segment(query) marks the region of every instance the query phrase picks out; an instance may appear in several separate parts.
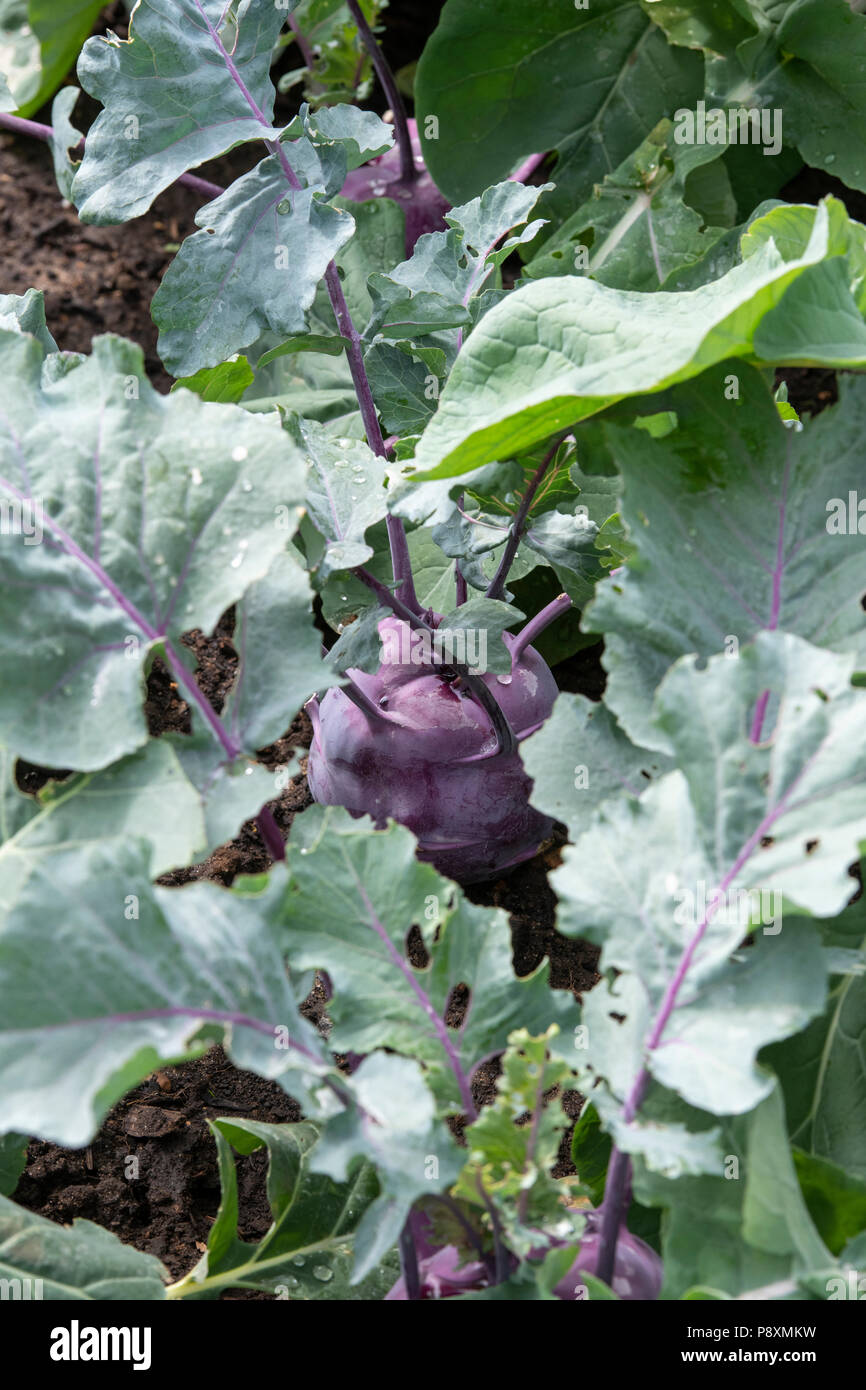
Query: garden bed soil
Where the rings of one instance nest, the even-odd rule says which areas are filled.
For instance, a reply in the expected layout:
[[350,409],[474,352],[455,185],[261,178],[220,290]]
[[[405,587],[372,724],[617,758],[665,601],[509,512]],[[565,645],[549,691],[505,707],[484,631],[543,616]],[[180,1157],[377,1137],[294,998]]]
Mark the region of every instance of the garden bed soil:
[[[175,1279],[186,1273],[202,1254],[220,1199],[215,1147],[207,1121],[222,1116],[288,1123],[301,1118],[296,1103],[274,1083],[235,1068],[216,1046],[199,1059],[155,1072],[116,1105],[90,1147],[73,1151],[34,1139],[15,1199],[30,1210],[64,1224],[83,1216],[108,1228],[122,1240],[160,1258]],[[142,344],[148,375],[158,390],[167,391],[172,383],[159,362],[149,305],[178,242],[193,231],[200,198],[179,184],[160,196],[150,213],[126,227],[84,227],[58,196],[47,147],[4,134],[0,136],[0,233],[4,242],[2,292],[19,294],[33,286],[44,289],[49,327],[63,350],[89,352],[94,335],[115,332]],[[503,908],[511,917],[515,969],[525,975],[549,956],[552,986],[580,994],[596,982],[597,949],[585,942],[565,939],[554,928],[555,901],[547,876],[559,853],[556,843],[545,854],[495,882],[468,890],[473,901]],[[271,862],[254,823],[249,821],[231,844],[221,847],[202,864],[168,873],[161,881],[174,886],[204,876],[229,885],[238,874],[261,872]],[[235,660],[229,613],[212,636],[191,633],[186,640],[198,659],[198,681],[218,710],[231,683]],[[264,1187],[265,1150],[238,1159],[241,1239],[260,1239],[271,1222]],[[416,57],[442,6],[425,2],[393,8],[388,41],[395,67]],[[159,661],[149,677],[147,712],[152,733],[189,728],[189,710]],[[794,407],[814,414],[836,398],[834,373],[791,369],[783,371]],[[599,646],[584,650],[556,671],[561,686],[599,699],[605,685]],[[301,771],[272,808],[284,834],[311,801]],[[309,725],[300,713],[280,741],[259,755],[267,765],[285,764],[290,749],[308,747]],[[812,202],[829,190],[851,201],[848,191],[810,170],[783,195]],[[475,1079],[476,1100],[481,1104],[493,1098],[497,1067],[483,1067]],[[19,763],[18,785],[34,793],[53,773]],[[316,988],[303,1010],[327,1034],[324,989]],[[565,1135],[556,1172],[561,1176],[572,1172]],[[570,1092],[563,1098],[570,1115],[576,1116],[580,1098]],[[122,31],[122,9],[112,7],[113,27]],[[222,1298],[269,1297],[229,1290]],[[201,172],[219,179],[219,164]],[[231,175],[231,160],[223,164],[223,178]]]

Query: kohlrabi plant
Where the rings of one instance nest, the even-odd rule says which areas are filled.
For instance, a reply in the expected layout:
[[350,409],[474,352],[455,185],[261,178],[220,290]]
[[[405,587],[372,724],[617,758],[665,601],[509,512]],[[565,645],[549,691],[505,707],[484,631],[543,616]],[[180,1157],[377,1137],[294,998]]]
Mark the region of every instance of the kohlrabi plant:
[[[866,847],[866,522],[861,447],[866,418],[866,232],[836,196],[786,203],[777,195],[804,160],[864,190],[866,20],[841,0],[788,4],[449,0],[418,65],[412,117],[376,38],[398,0],[138,0],[126,40],[104,32],[83,43],[77,77],[98,113],[84,134],[74,124],[78,88],[60,88],[49,125],[28,120],[102,7],[60,3],[55,43],[34,0],[0,91],[0,127],[50,141],[60,193],[86,223],[131,225],[177,180],[202,202],[152,301],[169,394],[150,384],[139,346],[106,334],[83,356],[55,343],[39,289],[0,297],[0,1273],[44,1282],[45,1298],[209,1299],[232,1287],[299,1299],[707,1302],[846,1298],[866,1280],[866,921],[858,868]],[[223,1198],[195,1267],[172,1281],[161,1262],[90,1223],[60,1228],[12,1201],[29,1138],[86,1147],[115,1103],[163,1062],[191,1060],[213,1044],[296,1099],[304,1118],[290,1125],[233,1116],[212,1121]],[[556,893],[556,943],[578,937],[600,948],[598,983],[580,1000],[548,960],[518,975],[507,913],[530,859]],[[257,1244],[242,1238],[235,1157],[266,1149],[272,1226]],[[840,373],[837,401],[812,420],[774,373],[808,365]],[[208,858],[246,827],[261,854],[231,886],[206,880]],[[219,627],[231,644],[230,678],[206,688],[190,644]],[[154,725],[153,693],[161,681],[180,710],[170,732]],[[22,791],[23,764],[42,770],[38,797]],[[311,990],[327,1009],[321,1027],[309,1021]]]

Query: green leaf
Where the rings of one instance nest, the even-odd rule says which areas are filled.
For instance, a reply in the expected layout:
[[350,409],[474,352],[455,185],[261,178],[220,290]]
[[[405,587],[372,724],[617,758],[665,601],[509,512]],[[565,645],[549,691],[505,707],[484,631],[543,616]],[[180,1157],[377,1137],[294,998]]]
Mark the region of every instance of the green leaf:
[[425,427],[435,410],[439,392],[440,378],[425,364],[404,350],[405,345],[397,346],[384,342],[376,342],[369,347],[365,355],[365,364],[372,392],[385,432],[400,436],[419,434]]
[[260,369],[283,356],[304,352],[322,353],[329,356],[340,357],[349,341],[339,336],[332,337],[320,335],[307,334],[291,338],[279,346],[267,352],[258,360],[257,367]]
[[306,497],[307,514],[313,525],[326,541],[325,552],[317,567],[318,578],[324,580],[333,572],[362,565],[374,554],[365,538],[367,530],[387,514],[387,495],[385,484],[386,461],[377,457],[363,441],[331,438],[319,424],[288,415],[285,420],[286,430],[306,459],[309,468]]
[[602,283],[623,289],[652,291],[678,271],[703,258],[734,219],[723,196],[714,212],[721,221],[715,223],[689,204],[697,186],[692,177],[714,160],[718,180],[727,181],[718,146],[683,146],[675,143],[673,122],[664,119],[633,154],[593,190],[592,197],[565,221],[524,270],[529,279],[585,272]]
[[174,384],[171,390],[188,389],[205,401],[234,404],[240,402],[249,386],[253,383],[255,376],[246,357],[241,355],[211,368],[205,368],[191,376],[179,379]]
[[644,0],[644,8],[668,33],[673,42],[705,48],[707,105],[779,111],[785,145],[795,145],[806,163],[832,173],[854,189],[866,190],[866,166],[861,155],[866,135],[866,107],[862,91],[862,68],[866,60],[866,18],[843,0],[749,0],[726,21],[719,6],[704,0],[684,6]]
[[[131,20],[129,41],[122,42],[112,35],[88,40],[78,61],[78,76],[84,90],[105,107],[89,131],[84,159],[75,179],[73,193],[82,221],[102,224],[127,221],[144,213],[159,193],[187,171],[246,141],[279,137],[272,123],[275,95],[270,76],[271,52],[288,12],[271,4],[257,4],[227,15],[225,0],[178,0],[168,11],[155,0],[141,0]],[[231,74],[230,61],[241,77],[251,101]]]
[[[780,359],[762,355],[760,332],[771,325],[774,350],[782,333],[786,334],[784,362],[813,361],[851,367],[866,364],[866,328],[848,289],[849,272],[845,258],[831,252],[829,211],[824,203],[817,208],[810,244],[804,257],[785,263],[771,241],[718,280],[689,293],[671,292],[660,296],[620,292],[582,278],[545,279],[518,289],[484,318],[465,345],[416,453],[416,468],[430,478],[453,476],[503,456],[508,458],[630,395],[659,391],[692,377],[724,359],[738,357],[776,364]],[[826,293],[831,305],[814,326],[814,303],[799,297],[787,308],[790,289],[807,272],[810,301]]]
[[[20,755],[47,766],[96,770],[134,751],[147,741],[141,682],[150,650],[196,626],[211,632],[222,613],[266,573],[293,533],[302,492],[302,462],[276,420],[256,419],[238,407],[203,403],[189,390],[162,397],[146,381],[141,351],[118,338],[97,338],[93,355],[56,380],[42,380],[42,352],[34,339],[0,333],[0,365],[11,392],[0,434],[0,488],[8,506],[21,515],[22,527],[2,551],[3,598],[0,602],[0,738]],[[58,437],[66,441],[62,455],[52,446]]]
[[28,1140],[26,1136],[12,1133],[0,1136],[0,1196],[9,1196],[14,1192],[26,1163]]
[[0,804],[0,865],[4,888],[4,911],[11,906],[29,876],[42,860],[60,849],[93,845],[110,836],[122,834],[147,840],[151,847],[154,875],[191,860],[195,852],[206,847],[203,810],[198,793],[185,776],[176,752],[168,742],[152,740],[143,749],[96,774],[87,774],[48,784],[36,799],[18,792],[12,777],[13,758],[0,750],[3,779]]
[[0,7],[0,70],[8,80],[13,96],[2,109],[16,110],[20,116],[29,116],[38,110],[52,95],[74,64],[82,44],[90,33],[103,7],[99,0],[28,0],[2,0]]
[[[866,660],[866,618],[860,601],[864,591],[861,536],[848,525],[848,498],[862,477],[860,440],[866,424],[866,383],[862,378],[840,379],[840,404],[797,432],[784,428],[765,380],[754,370],[740,366],[735,373],[737,399],[731,399],[731,362],[674,391],[669,398],[678,416],[678,428],[661,440],[610,426],[605,433],[624,480],[621,510],[636,556],[624,574],[598,587],[585,621],[594,630],[604,632],[609,680],[605,700],[632,738],[647,746],[662,746],[650,718],[652,695],[669,665],[687,651],[706,657],[724,650],[732,659],[758,632],[778,626],[830,650],[856,653],[861,666]],[[676,555],[676,578],[671,575],[671,553]],[[844,506],[845,524],[840,530],[838,512]]]
[[866,1230],[866,1180],[853,1176],[829,1161],[793,1148],[793,1157],[799,1183],[805,1202],[824,1242],[834,1254],[840,1254],[849,1240]]
[[[318,283],[336,252],[351,236],[355,226],[351,218],[320,199],[325,184],[310,172],[314,181],[296,192],[289,188],[278,159],[268,157],[195,215],[201,230],[186,240],[163,278],[152,303],[153,319],[160,329],[159,354],[174,375],[187,375],[218,364],[230,355],[255,343],[266,330],[282,336],[302,332]],[[291,161],[297,163],[297,146],[285,147]]]
[[697,1285],[735,1296],[813,1269],[832,1267],[833,1261],[813,1225],[801,1195],[785,1132],[784,1107],[777,1087],[750,1114],[725,1120],[722,1147],[727,1157],[725,1175],[680,1178],[673,1184],[661,1175],[647,1172],[638,1163],[635,1173],[635,1193],[639,1201],[665,1207],[663,1251],[665,1277],[662,1298],[675,1300]]
[[623,791],[634,797],[640,796],[671,764],[667,757],[632,744],[604,704],[594,703],[583,696],[560,692],[552,714],[542,727],[521,745],[521,759],[534,784],[532,803],[568,826],[572,840],[586,828],[593,813],[605,800]]
[[159,1260],[121,1242],[114,1234],[86,1220],[77,1220],[69,1227],[58,1225],[14,1204],[5,1197],[0,1197],[0,1279],[21,1281],[22,1296],[53,1301],[156,1301],[164,1298],[167,1272]]
[[[621,1102],[642,1069],[693,1104],[716,1114],[740,1113],[767,1094],[772,1079],[755,1065],[758,1048],[801,1030],[826,1007],[825,968],[819,939],[810,925],[786,916],[791,903],[824,916],[840,911],[852,893],[847,868],[866,832],[866,811],[857,784],[866,771],[866,694],[850,687],[851,660],[814,649],[792,635],[764,634],[735,661],[715,656],[701,672],[692,656],[675,664],[657,694],[657,719],[679,768],[648,788],[641,798],[608,799],[597,813],[592,827],[567,849],[552,882],[560,901],[559,929],[603,943],[601,969],[622,971],[614,984],[597,987],[586,1001],[590,1029],[589,1066],[598,1050],[613,1095]],[[747,738],[752,713],[766,690],[771,717],[759,746]],[[751,926],[762,928],[749,952],[730,959]],[[627,1026],[610,1021],[612,1015],[626,1015]]]
[[577,606],[583,607],[593,595],[596,580],[603,573],[596,547],[598,528],[578,506],[574,511],[547,510],[530,520],[524,535],[524,544],[541,555],[556,573],[564,590]]
[[[222,1119],[210,1122],[218,1150],[222,1197],[218,1215],[209,1233],[206,1252],[191,1273],[172,1288],[171,1297],[215,1297],[225,1288],[259,1289],[290,1300],[380,1300],[400,1275],[396,1252],[386,1257],[381,1267],[359,1285],[350,1285],[353,1233],[379,1190],[373,1167],[362,1162],[347,1184],[338,1184],[329,1177],[310,1172],[308,1157],[319,1139],[316,1129],[308,1123],[275,1125],[242,1119]],[[273,1223],[257,1243],[241,1241],[238,1229],[239,1205],[237,1175],[232,1148],[245,1155],[266,1147],[268,1154],[267,1196]]]
[[46,325],[44,295],[42,291],[31,289],[21,296],[8,294],[0,295],[0,329],[4,332],[17,332],[31,335],[37,339],[46,354],[58,353],[58,348]]
[[367,282],[373,302],[373,315],[363,334],[368,340],[379,334],[394,340],[410,339],[449,329],[470,326],[469,301],[480,294],[493,270],[514,246],[535,235],[543,223],[535,222],[497,251],[496,245],[512,229],[526,222],[543,189],[507,182],[489,188],[480,196],[444,215],[450,230],[426,234],[417,240],[412,256],[387,274],[374,273]]
[[[863,1040],[866,1035],[866,980],[863,976],[848,975],[834,978],[824,1014],[784,1047],[768,1048],[767,1060],[777,1072],[783,1085],[792,1143],[813,1156],[831,1162],[860,1180],[866,1180],[866,1069]],[[862,950],[866,944],[866,899],[861,897],[836,919],[824,924],[824,941]]]
[[113,1103],[162,1063],[197,1056],[214,1037],[223,1042],[237,1066],[280,1081],[313,1117],[320,1109],[310,1085],[334,1069],[315,1028],[300,1016],[265,903],[200,881],[178,890],[152,886],[148,849],[139,842],[104,840],[97,846],[62,851],[39,859],[6,919],[0,938],[0,1104],[6,1126],[68,1146],[87,1144]]
[[[442,618],[438,631],[451,634],[474,633],[473,647],[480,653],[480,662],[470,668],[474,672],[481,670],[503,674],[511,672],[512,666],[511,656],[502,639],[502,633],[527,616],[510,604],[486,598],[475,598]],[[454,650],[459,656],[460,644],[458,636],[458,641],[445,645],[446,658],[449,650]]]
[[321,638],[312,621],[313,592],[306,574],[291,554],[277,556],[266,576],[251,586],[238,608],[234,640],[242,661],[237,681],[222,716],[237,742],[245,747],[261,747],[277,739],[285,731],[298,708],[315,693],[333,683],[334,678],[323,665],[321,657]]
[[[514,1030],[502,1059],[502,1071],[496,1082],[496,1098],[464,1132],[470,1156],[453,1191],[454,1197],[485,1210],[479,1187],[494,1201],[510,1250],[525,1255],[539,1244],[539,1231],[554,1227],[558,1238],[563,1240],[562,1224],[570,1218],[563,1210],[562,1187],[549,1173],[556,1160],[562,1133],[571,1124],[557,1096],[545,1104],[544,1097],[555,1088],[567,1087],[573,1081],[570,1066],[559,1057],[548,1057],[549,1036],[532,1037],[526,1028]],[[579,1218],[573,1231],[576,1237],[582,1232]]]
[[696,56],[671,49],[638,7],[613,0],[595,0],[587,9],[576,9],[571,0],[535,0],[530,25],[520,0],[451,0],[420,60],[414,89],[425,161],[438,185],[453,202],[463,201],[510,174],[522,159],[536,152],[557,148],[561,157],[555,171],[557,191],[550,203],[560,218],[580,205],[603,176],[622,162],[664,115],[700,96],[700,63]]
[[353,1280],[357,1285],[374,1271],[397,1242],[414,1201],[429,1194],[432,1176],[444,1188],[455,1182],[461,1166],[458,1150],[449,1131],[437,1119],[434,1102],[419,1064],[406,1058],[378,1052],[365,1058],[352,1075],[350,1088],[357,1107],[330,1120],[325,1134],[311,1157],[310,1166],[316,1172],[327,1174],[336,1182],[348,1182],[361,1155],[375,1163],[382,1192],[363,1215],[355,1240],[356,1257]]
[[[575,1019],[573,1001],[549,991],[547,962],[527,977],[516,981],[512,969],[509,931],[504,913],[472,907],[454,886],[415,858],[415,837],[393,823],[386,832],[374,831],[337,808],[311,808],[294,825],[289,850],[292,878],[283,906],[284,944],[295,969],[326,969],[334,986],[328,1012],[334,1026],[328,1042],[337,1050],[367,1053],[384,1046],[424,1063],[426,1078],[446,1111],[462,1105],[455,1064],[468,1076],[489,1055],[505,1048],[511,1030],[520,1026],[543,1033],[552,1022],[561,1022],[564,1033]],[[421,968],[407,960],[406,939],[413,922],[421,928],[431,961]],[[446,1022],[454,989],[461,984],[471,993],[461,1026]]]
[[65,87],[57,95],[52,105],[51,118],[52,131],[51,146],[56,180],[62,196],[67,201],[72,201],[72,182],[81,161],[72,161],[71,152],[79,146],[84,138],[83,133],[72,124],[71,115],[80,94],[77,87]]

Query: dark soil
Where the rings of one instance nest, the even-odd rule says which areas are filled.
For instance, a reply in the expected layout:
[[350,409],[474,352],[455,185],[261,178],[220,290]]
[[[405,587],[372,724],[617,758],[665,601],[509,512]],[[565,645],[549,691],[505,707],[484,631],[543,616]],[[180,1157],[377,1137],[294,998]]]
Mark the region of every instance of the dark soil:
[[[113,1230],[121,1239],[161,1258],[174,1278],[184,1275],[202,1254],[220,1199],[214,1143],[206,1122],[218,1116],[242,1116],[270,1122],[297,1121],[298,1107],[276,1084],[235,1068],[216,1047],[201,1059],[154,1073],[114,1108],[89,1148],[73,1151],[33,1140],[15,1199],[33,1211],[63,1223],[83,1216]],[[156,334],[149,305],[178,242],[192,232],[200,198],[180,185],[160,196],[150,213],[127,227],[84,227],[56,191],[47,147],[0,133],[0,233],[4,242],[2,292],[21,293],[33,286],[45,290],[48,324],[61,349],[88,352],[95,335],[112,331],[143,345],[149,379],[163,392],[172,384],[155,353]],[[526,975],[549,957],[552,986],[580,993],[596,983],[597,950],[584,942],[565,939],[554,928],[555,900],[546,875],[558,860],[560,837],[545,854],[494,883],[473,887],[468,894],[475,902],[503,907],[511,916],[515,970]],[[204,876],[229,886],[238,874],[261,872],[271,862],[254,822],[249,822],[231,844],[219,848],[204,864],[175,870],[160,881],[174,886]],[[442,7],[436,0],[391,0],[384,43],[395,68],[415,60]],[[211,637],[196,631],[184,639],[199,659],[198,682],[218,710],[230,686],[236,660],[229,612]],[[260,1239],[271,1222],[264,1189],[266,1157],[264,1151],[238,1159],[241,1238]],[[189,730],[189,709],[159,660],[149,676],[147,714],[152,733]],[[813,414],[836,398],[834,373],[791,369],[779,374],[788,381],[792,405]],[[605,687],[600,645],[579,653],[556,672],[562,687],[599,699]],[[783,194],[792,200],[814,201],[828,190],[843,198],[853,215],[866,220],[866,200],[807,170]],[[298,775],[272,808],[283,833],[311,802],[301,767]],[[265,765],[286,764],[290,751],[308,746],[309,724],[300,713],[277,743],[259,754]],[[20,763],[16,772],[21,789],[35,793],[48,780],[65,774]],[[494,1098],[497,1063],[480,1068],[473,1085],[477,1104]],[[327,1033],[326,993],[319,981],[304,1010]],[[235,176],[243,151],[199,172],[218,183]],[[126,12],[117,4],[106,10],[106,20],[124,37]],[[572,1173],[565,1134],[556,1175]],[[562,1099],[570,1116],[578,1115],[581,1099],[571,1091]],[[96,110],[83,101],[79,110],[85,127]],[[221,1295],[229,1300],[251,1296],[236,1292]]]

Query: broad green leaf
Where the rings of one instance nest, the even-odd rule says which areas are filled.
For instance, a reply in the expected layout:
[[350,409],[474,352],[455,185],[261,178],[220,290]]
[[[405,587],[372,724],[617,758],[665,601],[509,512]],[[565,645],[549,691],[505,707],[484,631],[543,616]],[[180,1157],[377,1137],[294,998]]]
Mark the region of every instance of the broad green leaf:
[[725,1174],[681,1177],[674,1183],[637,1165],[634,1190],[639,1201],[665,1207],[663,1253],[665,1276],[662,1298],[676,1299],[698,1284],[734,1296],[813,1270],[832,1267],[833,1260],[811,1221],[800,1191],[785,1132],[784,1107],[777,1087],[750,1114],[725,1120],[722,1147],[727,1157]]
[[[42,379],[42,351],[32,338],[0,333],[0,370],[11,389],[0,430],[0,487],[7,506],[22,519],[19,531],[2,549],[3,598],[0,602],[0,737],[21,756],[45,765],[95,771],[142,747],[148,737],[142,705],[144,665],[152,649],[196,626],[211,632],[222,613],[266,573],[295,530],[302,491],[302,461],[276,420],[255,419],[238,407],[204,403],[188,390],[159,396],[145,378],[141,351],[118,338],[97,338],[94,355],[56,379]],[[194,697],[195,685],[188,677],[184,692]],[[179,655],[174,673],[186,675]]]
[[74,64],[82,44],[90,33],[103,7],[99,0],[28,0],[3,0],[0,4],[0,70],[7,80],[14,99],[0,109],[14,109],[22,116],[28,116],[37,111],[55,91]]
[[632,744],[616,722],[605,704],[594,703],[583,696],[560,692],[552,714],[539,731],[521,744],[521,758],[534,784],[532,803],[567,825],[573,840],[585,829],[594,810],[610,797],[623,791],[637,798],[671,765],[667,757]]
[[[779,1075],[784,1091],[792,1142],[805,1152],[832,1163],[861,1180],[866,1180],[866,1062],[863,1057],[866,1034],[866,980],[863,976],[847,975],[834,978],[824,1014],[784,1047],[768,1049],[767,1059]],[[862,897],[837,918],[824,924],[824,940],[846,948],[866,948],[866,900]]]
[[154,875],[190,861],[196,852],[206,848],[203,810],[198,793],[186,778],[176,752],[167,741],[151,740],[144,748],[100,772],[49,783],[36,798],[18,792],[12,779],[9,755],[0,754],[0,763],[5,764],[0,806],[0,869],[3,911],[7,911],[34,868],[48,856],[61,849],[97,845],[103,839],[122,834],[147,840],[151,848]]
[[187,389],[200,396],[202,400],[213,402],[235,404],[239,403],[249,386],[253,383],[255,376],[246,357],[240,355],[211,368],[205,368],[191,376],[180,379],[174,383],[172,390]]
[[[748,1109],[769,1091],[769,1076],[754,1065],[758,1048],[801,1030],[826,1007],[825,967],[818,937],[809,925],[787,915],[791,903],[825,917],[841,910],[852,893],[847,868],[866,832],[866,806],[859,787],[866,770],[866,693],[850,688],[851,661],[810,647],[798,638],[765,633],[735,661],[717,655],[699,672],[692,656],[677,662],[656,696],[657,719],[679,768],[648,788],[639,800],[627,796],[607,800],[554,875],[560,930],[602,942],[601,969],[623,971],[613,985],[599,987],[587,1002],[603,1032],[588,1050],[589,1066],[598,1045],[613,1094],[621,1101],[642,1069],[694,1105],[721,1115]],[[761,745],[747,739],[752,713],[767,690],[769,714]],[[729,959],[752,925],[760,942],[740,958]],[[628,1029],[607,1023],[605,1004],[628,1019]]]
[[278,738],[286,730],[299,707],[314,694],[334,682],[321,660],[321,638],[312,621],[313,592],[306,574],[291,554],[277,556],[266,576],[251,586],[238,608],[234,638],[241,662],[238,678],[222,716],[237,743],[245,747],[261,747]]
[[88,40],[78,62],[78,78],[85,91],[105,107],[88,133],[84,160],[75,178],[73,193],[82,221],[100,223],[125,222],[146,212],[158,194],[185,172],[244,142],[260,139],[276,140],[280,131],[272,125],[275,94],[270,77],[270,63],[276,38],[287,17],[287,9],[260,3],[228,12],[224,0],[177,0],[168,9],[157,0],[140,0],[132,17],[129,41],[122,42],[112,35]]
[[27,1137],[19,1134],[9,1133],[0,1136],[0,1196],[10,1196],[15,1190],[25,1166],[28,1144]]
[[678,416],[678,428],[661,440],[650,440],[637,431],[608,427],[606,438],[624,480],[621,511],[636,555],[626,571],[599,587],[586,617],[587,626],[606,635],[607,703],[633,739],[647,746],[662,746],[650,718],[652,695],[672,661],[689,651],[705,657],[724,650],[733,658],[758,632],[779,627],[835,651],[856,653],[860,667],[866,664],[866,619],[861,602],[866,586],[857,512],[851,525],[849,497],[862,480],[861,439],[866,423],[866,380],[841,377],[839,404],[796,432],[784,427],[765,381],[754,370],[729,363],[672,392],[669,399]]
[[605,284],[629,290],[655,290],[667,280],[669,276],[703,258],[733,220],[731,208],[722,197],[714,211],[717,223],[692,207],[687,182],[713,160],[723,182],[727,179],[718,146],[685,146],[675,144],[673,122],[664,119],[633,154],[593,190],[592,197],[563,223],[524,269],[529,279],[584,273]]
[[[175,375],[191,375],[253,345],[266,331],[284,336],[303,331],[318,283],[337,250],[352,236],[354,221],[317,196],[324,186],[318,180],[297,191],[290,190],[279,161],[271,156],[234,182],[226,192],[198,212],[195,221],[203,229],[186,240],[166,273],[153,300],[153,317],[160,330],[158,350],[168,369]],[[285,146],[289,159],[296,163],[296,146]]]
[[[774,346],[782,332],[787,334],[784,362],[819,361],[826,365],[855,366],[866,365],[866,327],[847,287],[849,276],[846,258],[830,254],[830,227],[827,206],[818,207],[807,253],[786,263],[770,241],[720,279],[689,293],[642,294],[614,290],[590,280],[573,277],[536,281],[514,292],[483,319],[461,352],[434,416],[419,444],[414,463],[426,477],[450,477],[501,457],[509,457],[633,394],[657,392],[692,377],[723,360],[736,357],[775,364],[781,359],[763,357],[758,339],[762,328],[772,322]],[[787,313],[787,296],[799,277],[808,274],[812,297],[827,292],[831,304],[815,325],[814,306],[798,298]]]
[[51,1301],[153,1301],[164,1299],[167,1272],[159,1260],[123,1243],[111,1232],[89,1221],[78,1219],[70,1226],[57,1225],[0,1196],[0,1280],[20,1281],[21,1297]]
[[356,1106],[333,1117],[310,1159],[310,1168],[340,1183],[350,1181],[361,1157],[375,1164],[381,1193],[363,1215],[354,1241],[355,1257],[353,1283],[359,1284],[377,1268],[397,1242],[413,1203],[429,1193],[433,1174],[440,1187],[448,1188],[456,1179],[462,1166],[460,1153],[448,1129],[437,1118],[435,1103],[419,1064],[408,1058],[377,1052],[361,1061],[348,1087]]
[[161,1063],[199,1055],[214,1038],[224,1043],[236,1066],[276,1079],[299,1098],[309,1116],[320,1110],[309,1084],[334,1070],[315,1028],[300,1017],[266,905],[201,881],[176,890],[152,886],[148,848],[136,841],[103,840],[98,846],[61,851],[38,860],[0,932],[0,1125],[71,1147],[87,1143],[114,1102]]
[[[396,1251],[385,1259],[381,1267],[359,1285],[350,1285],[353,1232],[379,1190],[375,1171],[364,1162],[346,1184],[338,1184],[328,1177],[310,1172],[307,1156],[317,1143],[317,1130],[310,1124],[269,1124],[243,1119],[222,1119],[210,1122],[218,1150],[222,1197],[218,1215],[209,1233],[206,1252],[191,1273],[172,1288],[171,1297],[215,1297],[225,1288],[260,1289],[291,1301],[381,1299],[400,1274]],[[257,1243],[241,1240],[238,1231],[239,1203],[237,1174],[232,1148],[245,1155],[266,1147],[268,1154],[267,1194],[273,1223]]]
[[[336,1050],[367,1053],[384,1046],[421,1061],[444,1110],[463,1108],[464,1097],[458,1072],[467,1078],[483,1059],[506,1047],[509,1032],[520,1025],[541,1033],[553,1022],[562,1022],[564,1032],[575,1014],[572,1001],[550,993],[546,963],[525,979],[515,980],[511,964],[510,936],[504,913],[471,907],[454,886],[415,858],[415,839],[407,830],[392,824],[387,832],[375,831],[336,808],[312,808],[295,822],[289,847],[292,881],[282,909],[285,946],[294,968],[327,970],[335,993],[328,1007],[334,1027],[328,1041]],[[424,968],[413,965],[406,956],[406,939],[413,922],[421,928],[431,960]],[[446,1016],[453,992],[461,983],[471,994],[461,1026],[448,1025]]]
[[321,425],[288,415],[285,420],[286,431],[308,464],[306,507],[310,521],[326,542],[324,554],[317,567],[318,578],[323,581],[332,573],[364,564],[374,553],[365,538],[367,530],[384,517],[387,511],[387,493],[385,487],[385,460],[377,457],[363,441],[330,438]]
[[586,199],[595,183],[623,161],[663,116],[695,101],[701,90],[699,59],[670,47],[637,5],[624,5],[618,0],[594,0],[585,8],[576,8],[572,0],[535,0],[530,18],[520,0],[450,0],[419,64],[415,87],[416,109],[425,160],[438,185],[454,203],[465,200],[512,172],[522,159],[538,151],[557,149],[561,156],[554,172],[557,190],[550,203],[561,218]]
[[672,42],[705,50],[707,105],[712,108],[763,110],[776,114],[777,131],[786,145],[795,145],[806,163],[831,172],[853,188],[866,189],[866,166],[862,153],[866,129],[866,110],[862,90],[862,70],[866,62],[866,17],[845,0],[746,0],[742,4],[722,6],[710,0],[693,0],[685,5],[643,0],[644,11],[666,30]]

